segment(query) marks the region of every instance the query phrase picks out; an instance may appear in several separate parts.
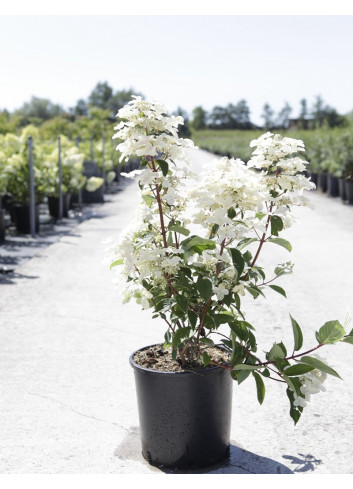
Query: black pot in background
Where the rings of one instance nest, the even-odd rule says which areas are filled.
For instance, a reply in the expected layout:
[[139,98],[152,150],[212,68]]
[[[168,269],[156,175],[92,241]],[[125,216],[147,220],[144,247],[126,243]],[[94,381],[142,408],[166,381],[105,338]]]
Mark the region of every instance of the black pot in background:
[[353,204],[353,181],[350,180],[346,180],[345,183],[346,201],[347,199],[348,204]]
[[5,210],[4,210],[0,208],[0,240],[4,240],[5,238]]
[[330,174],[328,174],[327,179],[327,194],[333,197],[337,197],[339,194],[338,182],[338,178],[335,177]]
[[[17,230],[19,234],[30,234],[31,231],[30,226],[30,208],[29,204],[22,204],[14,203],[12,206],[12,214],[15,225]],[[39,213],[40,205],[36,203],[35,208],[35,233],[39,232]]]
[[[48,206],[50,215],[56,219],[60,218],[59,217],[59,197],[48,196]],[[71,194],[63,194],[63,216],[61,217],[68,217],[68,211],[70,207],[70,204]]]
[[82,190],[82,201],[85,203],[100,203],[104,202],[104,191],[103,184],[101,187],[94,191],[89,192],[88,190]]
[[318,178],[318,174],[313,172],[309,172],[309,175],[312,182],[317,186]]
[[338,181],[339,194],[340,198],[344,201],[346,201],[346,196],[345,183],[345,179],[341,178],[339,178]]
[[319,173],[318,175],[317,186],[322,192],[326,192],[327,190],[327,173]]
[[217,463],[229,457],[232,395],[232,389],[233,381],[228,370],[221,367],[214,367],[198,371],[166,372],[142,368],[133,361],[133,353],[130,357],[130,363],[134,370],[141,432],[142,452],[145,459],[152,465],[183,469],[189,469],[209,466]]

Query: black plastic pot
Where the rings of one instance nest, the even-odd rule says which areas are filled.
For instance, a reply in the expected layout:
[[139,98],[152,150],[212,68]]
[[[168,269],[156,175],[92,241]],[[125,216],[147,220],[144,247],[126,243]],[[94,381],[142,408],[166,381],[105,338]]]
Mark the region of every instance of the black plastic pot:
[[188,469],[206,467],[222,461],[229,457],[230,443],[232,392],[233,381],[228,370],[221,367],[214,367],[197,371],[165,372],[143,368],[136,364],[133,359],[134,353],[130,356],[130,363],[134,370],[141,432],[142,454],[151,465],[180,469]]
[[327,190],[327,173],[319,173],[318,175],[317,186],[322,192],[326,192]]
[[348,204],[353,204],[353,181],[347,180],[346,179],[345,184],[346,199],[348,202]]
[[5,210],[4,210],[0,208],[0,240],[4,240],[5,238]]
[[[59,198],[57,197],[49,196],[48,199],[48,206],[50,215],[56,219],[60,218],[59,217]],[[71,194],[63,194],[63,216],[61,217],[68,217],[68,211],[70,207],[70,204]]]
[[[30,229],[30,208],[29,204],[18,204],[16,203],[12,205],[12,214],[15,225],[17,230],[19,234],[30,234],[31,230]],[[35,232],[39,232],[39,213],[40,205],[36,203],[35,210]]]
[[337,178],[330,174],[328,174],[327,179],[327,194],[333,197],[337,197],[339,194],[338,182],[338,178]]
[[339,178],[341,179],[338,179],[338,183],[339,193],[340,198],[344,201],[346,201],[345,181],[343,178]]
[[82,192],[82,199],[84,203],[100,203],[104,202],[104,191],[103,184],[101,187],[94,191],[89,191],[84,189]]
[[313,172],[309,172],[309,175],[312,182],[317,186],[318,180],[318,174]]

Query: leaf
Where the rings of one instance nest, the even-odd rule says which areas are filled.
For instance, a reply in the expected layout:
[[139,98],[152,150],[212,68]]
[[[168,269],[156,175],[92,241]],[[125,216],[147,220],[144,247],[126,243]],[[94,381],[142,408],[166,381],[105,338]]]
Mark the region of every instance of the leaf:
[[286,298],[287,298],[286,293],[284,289],[276,285],[269,285],[269,287],[280,294]]
[[292,326],[293,330],[294,338],[294,350],[297,351],[301,349],[303,344],[303,337],[301,329],[299,325],[294,318],[290,315],[291,319]]
[[192,236],[182,241],[180,244],[185,253],[186,257],[190,256],[195,253],[202,254],[203,251],[209,249],[215,249],[216,245],[215,241],[208,239],[203,238],[196,235],[192,235]]
[[292,247],[289,241],[286,240],[282,238],[271,238],[267,241],[276,244],[283,247],[289,251],[290,252],[292,251]]
[[237,371],[240,370],[250,370],[248,371],[257,370],[263,368],[263,366],[262,365],[258,365],[242,364],[238,364],[233,367],[233,370]]
[[162,172],[163,176],[165,176],[167,175],[169,170],[169,166],[167,162],[163,160],[156,160]]
[[188,310],[188,301],[186,297],[180,294],[179,294],[175,296],[175,299],[179,307],[183,312],[187,312]]
[[230,253],[233,263],[233,264],[237,271],[239,277],[240,277],[244,269],[245,263],[245,261],[242,254],[239,250],[240,249],[232,248],[227,249]]
[[302,408],[294,406],[294,394],[288,387],[286,390],[286,392],[290,402],[290,415],[296,425],[299,420],[301,415]]
[[155,199],[152,195],[146,194],[141,196],[143,200],[150,209],[152,205],[155,200]]
[[255,379],[257,391],[257,398],[260,405],[263,403],[265,396],[265,386],[263,381],[261,377],[258,373],[254,372],[252,372],[253,375]]
[[221,313],[217,314],[211,315],[216,325],[218,326],[222,324],[230,323],[235,320],[231,314],[224,314]]
[[246,380],[246,378],[250,375],[251,371],[249,370],[241,370],[243,371],[238,371],[237,376],[237,380],[239,386],[242,382]]
[[275,236],[278,236],[278,233],[283,230],[284,225],[282,220],[279,216],[273,215],[270,220],[271,224],[271,234]]
[[172,341],[172,343],[173,347],[177,347],[181,342],[183,338],[188,338],[191,328],[189,327],[182,327],[177,330],[173,336]]
[[268,353],[267,355],[267,359],[271,361],[280,360],[285,358],[286,354],[281,345],[276,343],[275,342],[271,349]]
[[172,224],[168,227],[169,231],[173,231],[183,235],[188,236],[190,233],[190,231],[182,226],[177,224]]
[[316,338],[319,344],[332,344],[337,342],[341,340],[345,335],[345,331],[342,325],[336,320],[330,321],[325,323],[319,330],[316,334]]
[[287,368],[282,372],[289,377],[294,376],[299,376],[304,374],[314,369],[314,367],[310,366],[310,365],[298,363]]
[[353,336],[349,336],[351,335],[347,336],[341,341],[351,344],[353,344]]
[[253,242],[255,242],[259,240],[256,238],[246,238],[238,242],[237,249],[240,250],[247,246]]
[[193,311],[192,310],[188,310],[187,312],[189,321],[193,329],[196,327],[197,322],[198,318],[197,314]]
[[310,365],[319,370],[336,377],[341,378],[337,372],[335,370],[328,366],[324,363],[317,359],[309,356],[304,356],[299,360],[303,363]]
[[230,328],[240,340],[247,341],[249,336],[249,334],[248,330],[244,324],[241,322],[235,321],[229,324]]
[[110,270],[114,267],[120,265],[124,263],[124,260],[123,259],[119,259],[115,261],[110,265]]
[[199,277],[196,283],[197,289],[204,301],[208,301],[208,299],[212,296],[213,292],[212,287],[212,283],[209,279],[199,276]]
[[212,348],[214,347],[214,343],[210,338],[206,338],[204,337],[200,339],[200,343],[207,345],[207,346]]
[[301,395],[302,396],[300,389],[302,386],[302,384],[300,380],[296,377],[290,378],[283,373],[282,374],[283,378],[287,383],[290,389],[294,392],[295,392],[297,396]]
[[202,356],[203,363],[205,367],[210,363],[211,359],[209,355],[208,354],[204,352]]
[[231,219],[232,219],[236,216],[236,212],[234,208],[235,207],[230,207],[232,208],[229,208],[227,212],[227,216]]

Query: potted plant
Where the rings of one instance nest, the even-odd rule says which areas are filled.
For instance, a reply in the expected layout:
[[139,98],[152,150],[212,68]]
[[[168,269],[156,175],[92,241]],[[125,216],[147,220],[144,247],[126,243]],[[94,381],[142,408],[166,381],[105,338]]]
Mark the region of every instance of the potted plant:
[[[23,129],[19,137],[9,133],[4,136],[4,148],[6,156],[5,172],[7,183],[7,190],[11,197],[11,202],[10,215],[15,224],[17,231],[21,234],[30,234],[30,207],[29,203],[30,197],[30,182],[28,160],[28,150],[27,145],[28,135],[33,135],[38,138],[38,129],[30,125]],[[33,162],[34,180],[36,201],[35,210],[35,228],[37,233],[39,230],[39,203],[43,197],[40,192],[40,188],[43,184],[43,173],[41,167],[41,157],[37,147],[34,146],[33,153]]]
[[246,320],[241,301],[243,295],[249,294],[256,299],[269,288],[285,297],[285,290],[274,282],[293,270],[290,262],[278,265],[268,278],[259,260],[264,247],[282,246],[290,252],[291,244],[279,235],[292,221],[292,206],[307,204],[303,191],[315,186],[302,175],[306,163],[297,154],[305,149],[302,141],[267,133],[249,144],[255,149],[247,165],[240,160],[221,158],[208,168],[201,179],[194,180],[191,188],[184,185],[192,176],[187,164],[186,149],[194,147],[192,141],[178,137],[177,126],[183,122],[182,117],[168,116],[164,105],[135,98],[117,113],[121,121],[115,128],[123,160],[133,155],[140,157],[142,168],[126,176],[138,178],[142,199],[134,221],[110,249],[111,265],[119,274],[119,281],[126,284],[123,294],[123,301],[134,300],[167,325],[164,338],[159,345],[144,346],[130,356],[130,361],[135,373],[141,431],[142,453],[151,464],[176,468],[202,467],[221,461],[229,455],[229,443],[232,385],[233,378],[238,384],[251,377],[255,382],[259,404],[263,402],[265,394],[265,381],[273,379],[282,383],[290,405],[290,416],[297,423],[312,393],[319,392],[327,374],[340,376],[314,354],[325,345],[342,341],[353,343],[353,330],[349,335],[338,321],[328,321],[316,333],[316,343],[308,350],[302,352],[303,336],[297,321],[291,317],[294,341],[293,351],[282,342],[275,342],[264,358],[258,350],[254,327]]

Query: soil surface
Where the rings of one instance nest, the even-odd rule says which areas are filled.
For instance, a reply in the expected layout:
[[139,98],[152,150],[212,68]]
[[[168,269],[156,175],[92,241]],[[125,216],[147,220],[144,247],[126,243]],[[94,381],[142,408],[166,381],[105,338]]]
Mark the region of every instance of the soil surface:
[[170,348],[164,349],[163,344],[159,344],[137,351],[133,357],[135,363],[142,367],[160,371],[179,372],[186,370],[191,370],[208,368],[212,368],[217,364],[224,365],[230,361],[230,356],[226,351],[218,347],[213,348],[209,347],[203,348],[202,351],[208,354],[211,359],[210,363],[206,368],[201,361],[195,361],[187,362],[183,367],[181,360],[177,358],[175,361],[172,357],[172,349]]

